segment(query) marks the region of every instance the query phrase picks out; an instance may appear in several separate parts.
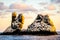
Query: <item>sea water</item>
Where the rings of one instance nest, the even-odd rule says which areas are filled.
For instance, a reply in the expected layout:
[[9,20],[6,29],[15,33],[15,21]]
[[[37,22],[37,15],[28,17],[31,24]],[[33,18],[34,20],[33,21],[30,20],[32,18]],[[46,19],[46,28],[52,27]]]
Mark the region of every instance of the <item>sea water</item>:
[[60,35],[55,35],[43,36],[31,35],[0,35],[0,40],[60,40]]

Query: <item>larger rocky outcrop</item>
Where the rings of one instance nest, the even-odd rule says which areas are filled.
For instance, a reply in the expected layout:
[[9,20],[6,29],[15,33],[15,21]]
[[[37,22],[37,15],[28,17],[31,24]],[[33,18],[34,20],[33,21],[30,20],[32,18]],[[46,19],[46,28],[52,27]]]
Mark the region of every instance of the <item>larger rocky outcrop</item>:
[[[51,31],[52,25],[50,22],[49,16],[48,15],[44,15],[44,16],[40,14],[39,13],[37,17],[31,25],[29,25],[27,30],[29,31],[33,31],[31,32],[36,31]],[[54,28],[54,30],[55,30],[55,29]]]

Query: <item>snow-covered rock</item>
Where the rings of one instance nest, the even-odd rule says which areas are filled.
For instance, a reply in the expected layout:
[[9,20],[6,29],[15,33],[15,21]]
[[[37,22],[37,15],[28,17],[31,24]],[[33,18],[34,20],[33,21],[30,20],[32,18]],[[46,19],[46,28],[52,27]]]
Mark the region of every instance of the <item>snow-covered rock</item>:
[[29,25],[27,30],[30,31],[42,31],[40,30],[45,31],[50,31],[51,25],[49,23],[49,19],[47,15],[44,16],[40,14],[38,14],[38,15],[34,22],[30,25]]

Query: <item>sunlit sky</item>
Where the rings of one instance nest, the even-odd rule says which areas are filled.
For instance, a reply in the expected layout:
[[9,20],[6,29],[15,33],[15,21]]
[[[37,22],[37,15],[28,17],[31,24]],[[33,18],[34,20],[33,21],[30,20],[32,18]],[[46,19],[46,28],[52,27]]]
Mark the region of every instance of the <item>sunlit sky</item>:
[[0,0],[0,2],[2,2],[6,5],[8,6],[12,4],[13,3],[23,3],[28,5],[32,5],[34,8],[39,9],[41,7],[39,3],[42,2],[43,3],[47,3],[47,4],[51,2],[51,0]]
[[48,3],[52,1],[50,0],[0,0],[0,2],[4,2],[6,6],[7,5],[8,6],[13,3],[25,3],[29,5],[33,5],[36,6],[41,2],[48,2]]
[[[46,10],[46,8],[49,9],[47,7],[51,5],[52,4],[56,7],[58,7],[58,5],[54,3],[52,3],[52,2],[57,0],[0,0],[0,2],[3,2],[5,4],[3,5],[9,6],[14,3],[21,4],[26,4],[31,6],[38,10]],[[60,2],[59,0],[58,1],[57,3]],[[53,8],[54,8],[54,7],[53,6]],[[57,10],[57,9],[56,8],[56,10]]]

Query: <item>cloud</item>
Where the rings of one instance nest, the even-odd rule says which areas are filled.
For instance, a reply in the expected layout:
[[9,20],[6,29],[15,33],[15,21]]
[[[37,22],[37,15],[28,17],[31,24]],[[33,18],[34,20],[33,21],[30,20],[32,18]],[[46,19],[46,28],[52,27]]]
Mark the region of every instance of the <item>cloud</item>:
[[57,8],[53,5],[49,5],[47,8],[49,9],[47,10],[55,10]]
[[3,2],[0,2],[0,10],[3,10],[8,8],[9,7],[5,6]]
[[11,4],[9,8],[12,9],[19,9],[23,11],[36,11],[36,9],[34,7],[26,5],[27,4],[21,4],[13,3],[15,4]]
[[60,3],[60,0],[51,0],[51,2],[56,3]]

